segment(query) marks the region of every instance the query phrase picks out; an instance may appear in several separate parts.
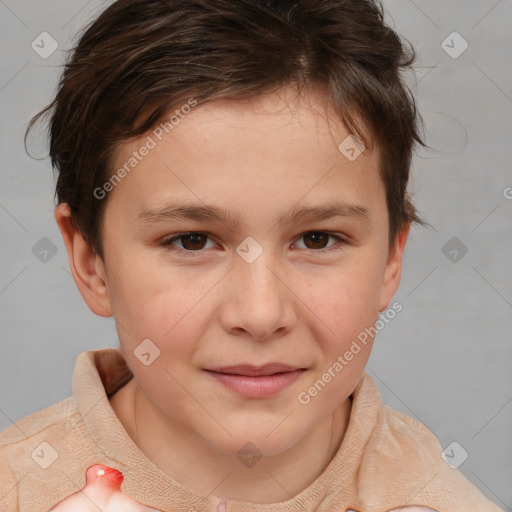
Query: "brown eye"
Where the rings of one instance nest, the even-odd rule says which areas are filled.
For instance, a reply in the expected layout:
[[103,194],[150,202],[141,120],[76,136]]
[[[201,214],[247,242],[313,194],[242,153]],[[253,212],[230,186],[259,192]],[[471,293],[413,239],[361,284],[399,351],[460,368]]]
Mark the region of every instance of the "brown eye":
[[302,236],[302,237],[306,243],[307,248],[312,249],[321,249],[325,248],[328,242],[330,237],[327,233],[321,232],[310,232]]
[[183,247],[188,250],[199,250],[205,247],[207,236],[200,234],[196,233],[198,234],[193,234],[185,235],[181,237]]
[[[182,251],[195,252],[201,252],[206,246],[209,240],[208,236],[202,233],[186,233],[174,236],[168,240],[164,241],[162,245],[175,247],[177,249]],[[215,243],[211,240],[211,244],[215,247]],[[181,246],[177,245],[176,242],[180,242]]]
[[[303,248],[313,250],[317,252],[325,252],[338,250],[342,250],[344,245],[345,240],[340,236],[328,232],[318,231],[312,231],[304,234],[298,239],[299,248]],[[335,243],[329,243],[329,239],[335,240]],[[304,243],[304,248],[299,246]]]

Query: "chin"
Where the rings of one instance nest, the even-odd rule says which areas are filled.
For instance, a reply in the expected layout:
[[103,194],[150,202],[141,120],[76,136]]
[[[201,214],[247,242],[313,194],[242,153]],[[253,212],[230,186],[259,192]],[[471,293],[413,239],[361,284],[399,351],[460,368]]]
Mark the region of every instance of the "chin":
[[208,442],[213,445],[219,450],[235,456],[242,460],[245,456],[249,457],[267,457],[276,456],[284,452],[294,446],[307,432],[302,428],[301,431],[293,430],[277,423],[260,420],[249,424],[245,421],[241,424],[225,424],[225,429],[234,437],[231,437],[227,434],[215,439],[209,439]]

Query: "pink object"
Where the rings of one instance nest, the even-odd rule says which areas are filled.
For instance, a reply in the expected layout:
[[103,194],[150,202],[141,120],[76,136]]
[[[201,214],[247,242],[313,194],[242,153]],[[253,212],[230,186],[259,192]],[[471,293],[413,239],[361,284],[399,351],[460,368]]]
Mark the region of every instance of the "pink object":
[[53,507],[49,512],[96,512],[101,509],[104,512],[147,512],[157,510],[146,506],[127,496],[121,492],[121,485],[124,479],[122,473],[117,470],[101,464],[95,464],[86,470],[86,485],[82,490],[77,492],[66,498]]

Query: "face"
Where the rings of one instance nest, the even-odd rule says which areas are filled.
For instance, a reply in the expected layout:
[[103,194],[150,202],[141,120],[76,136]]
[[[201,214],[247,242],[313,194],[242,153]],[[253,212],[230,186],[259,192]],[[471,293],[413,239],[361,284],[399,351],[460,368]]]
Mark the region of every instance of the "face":
[[[329,123],[319,98],[298,99],[293,91],[286,90],[247,102],[217,100],[193,109],[161,140],[150,132],[154,145],[108,195],[102,235],[105,259],[97,261],[97,270],[106,283],[108,305],[116,319],[122,352],[146,396],[156,405],[169,425],[180,425],[220,451],[235,453],[249,441],[265,455],[277,454],[289,448],[327,419],[354,390],[369,356],[372,342],[370,338],[356,350],[353,343],[366,328],[373,326],[395,292],[399,279],[403,245],[388,246],[388,219],[385,190],[378,171],[378,153],[367,149],[352,162],[337,147],[350,134],[332,115]],[[112,169],[121,168],[143,144],[149,145],[147,135],[119,149]],[[142,364],[139,352],[150,352]]]

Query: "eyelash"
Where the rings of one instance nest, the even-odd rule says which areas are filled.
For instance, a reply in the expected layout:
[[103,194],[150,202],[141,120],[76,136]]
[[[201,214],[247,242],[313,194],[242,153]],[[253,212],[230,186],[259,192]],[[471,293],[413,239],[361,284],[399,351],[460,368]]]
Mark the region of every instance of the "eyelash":
[[[204,253],[205,249],[198,250],[196,251],[178,248],[174,247],[172,243],[181,239],[187,236],[196,235],[205,236],[210,239],[209,235],[207,233],[199,232],[189,232],[185,233],[182,233],[175,235],[170,238],[163,240],[161,244],[162,246],[170,249],[171,247],[175,250],[181,253],[185,253],[189,256],[197,254],[200,255]],[[337,243],[324,249],[305,249],[318,253],[323,253],[336,252],[344,250],[344,246],[340,247],[337,245],[347,243],[347,240],[340,236],[326,231],[307,231],[298,238],[299,240],[306,235],[311,234],[323,234],[336,239]]]

